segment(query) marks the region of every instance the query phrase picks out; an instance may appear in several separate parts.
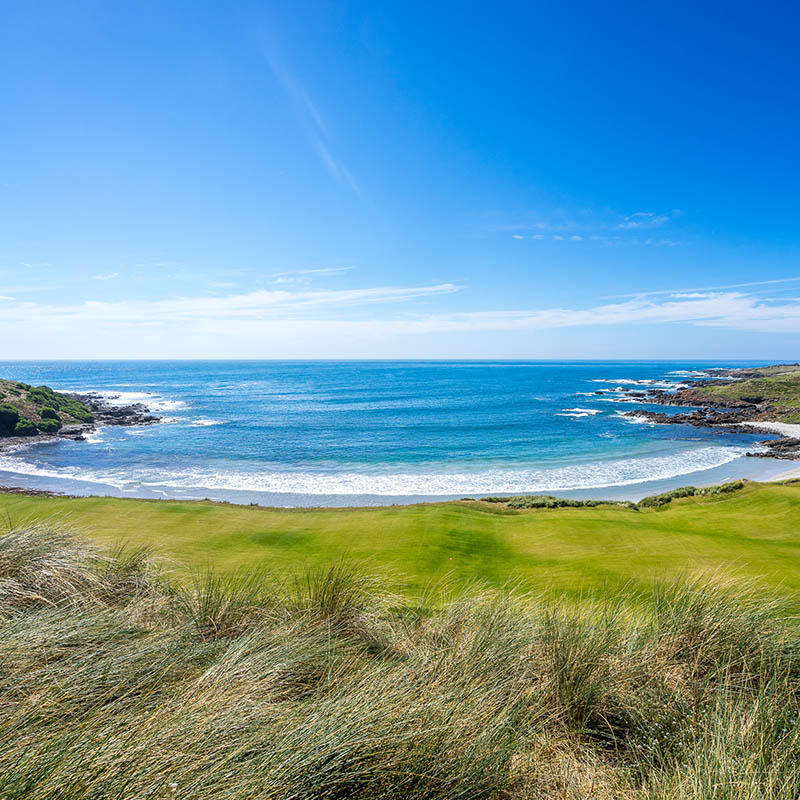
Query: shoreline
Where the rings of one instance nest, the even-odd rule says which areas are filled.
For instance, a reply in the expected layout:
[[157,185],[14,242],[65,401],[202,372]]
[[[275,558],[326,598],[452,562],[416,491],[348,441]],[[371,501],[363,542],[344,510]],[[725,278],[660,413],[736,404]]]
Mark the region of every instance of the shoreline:
[[[758,452],[744,452],[717,466],[701,466],[695,470],[660,478],[647,478],[564,489],[498,489],[487,486],[477,490],[468,488],[449,494],[394,493],[395,486],[383,486],[381,494],[356,493],[338,494],[336,489],[309,494],[289,484],[289,490],[162,485],[153,482],[107,483],[103,473],[87,478],[17,472],[12,467],[0,473],[0,484],[9,484],[10,492],[39,492],[61,496],[108,496],[158,499],[197,500],[207,499],[227,503],[265,505],[280,507],[350,507],[394,505],[452,501],[464,496],[477,497],[491,495],[548,495],[580,499],[636,501],[643,497],[690,485],[702,487],[739,479],[763,482],[800,478],[800,468],[786,469],[781,461],[800,458],[800,424],[764,419],[771,411],[749,402],[723,403],[723,410],[716,401],[704,399],[703,411],[672,414],[640,409],[622,412],[622,416],[643,417],[654,424],[685,424],[724,431],[777,437],[758,443],[763,449]],[[82,392],[69,395],[91,407],[95,420],[56,433],[0,438],[0,453],[66,439],[85,440],[85,435],[110,427],[154,424],[162,421],[143,403],[121,404],[124,393]],[[781,367],[741,369],[706,368],[706,380],[682,381],[675,389],[663,391],[669,381],[650,379],[638,381],[620,380],[619,385],[632,384],[630,388],[612,390],[626,398],[616,401],[687,408],[687,400],[697,400],[698,388],[730,385],[733,373],[760,374],[759,370],[775,370]],[[592,392],[599,395],[611,389]]]
[[[362,502],[328,503],[315,502],[290,504],[247,502],[209,497],[169,495],[155,496],[128,494],[75,494],[62,491],[28,487],[0,485],[0,495],[16,495],[32,497],[44,497],[66,500],[93,499],[110,499],[162,503],[206,503],[214,505],[285,511],[306,511],[317,510],[340,511],[406,507],[486,501],[483,495],[470,496],[353,496]],[[594,501],[601,506],[635,504],[645,498],[669,492],[689,485],[702,489],[740,481],[747,485],[767,485],[800,482],[800,466],[773,476],[765,480],[755,480],[744,477],[731,477],[723,481],[685,483],[680,481],[659,491],[636,492],[633,496],[598,496],[593,489],[576,490],[571,492],[547,492],[546,496],[568,499]],[[508,497],[543,496],[543,493],[529,492]]]
[[0,453],[12,451],[32,445],[68,440],[75,441],[86,441],[86,435],[108,427],[124,427],[153,425],[162,422],[162,418],[151,413],[150,409],[142,403],[115,405],[112,401],[114,396],[107,397],[98,392],[77,393],[71,392],[59,393],[79,401],[92,411],[93,421],[67,425],[52,433],[41,432],[31,435],[0,437]]
[[458,501],[462,499],[479,499],[484,496],[551,495],[562,498],[605,501],[636,502],[645,497],[666,492],[689,485],[701,488],[738,480],[765,483],[784,479],[785,463],[777,459],[753,459],[742,456],[720,466],[672,477],[639,481],[627,484],[562,490],[538,490],[511,492],[490,492],[486,491],[442,494],[308,494],[240,489],[218,489],[203,487],[140,486],[124,488],[110,484],[60,477],[34,476],[0,471],[0,484],[17,493],[38,492],[67,497],[111,497],[148,500],[209,501],[242,506],[252,505],[279,508],[354,508],[399,506]]
[[[800,363],[751,368],[733,369],[713,368],[705,370],[705,380],[686,381],[683,386],[671,391],[658,388],[628,390],[623,393],[626,402],[637,402],[644,405],[690,409],[673,414],[645,409],[640,409],[623,412],[624,416],[642,418],[657,424],[685,424],[700,428],[712,428],[772,434],[778,437],[759,442],[763,451],[746,453],[752,457],[769,457],[787,460],[800,460],[800,423],[781,421],[780,416],[798,417],[797,402],[800,398],[800,387],[796,386],[800,370]],[[777,377],[793,383],[794,393],[787,396],[783,387],[769,386]]]

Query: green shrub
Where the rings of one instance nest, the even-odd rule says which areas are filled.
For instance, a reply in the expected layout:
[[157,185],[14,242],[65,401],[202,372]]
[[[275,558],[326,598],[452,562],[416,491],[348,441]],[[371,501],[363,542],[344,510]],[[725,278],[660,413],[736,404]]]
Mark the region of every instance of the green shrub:
[[685,486],[660,494],[646,497],[639,501],[638,506],[644,508],[656,508],[668,504],[674,499],[695,496],[698,492],[697,488],[692,486]]
[[714,496],[734,492],[744,487],[745,482],[740,480],[723,484],[699,489],[692,486],[683,487],[664,493],[643,498],[637,505],[641,508],[657,508],[668,504],[674,499],[696,496]]
[[82,422],[92,422],[94,418],[89,408],[83,403],[73,398],[62,396],[64,399],[60,401],[58,408],[61,412],[65,413]]
[[28,391],[28,400],[38,405],[41,405],[55,401],[54,394],[48,387],[35,387]]
[[46,419],[41,420],[37,425],[38,430],[44,433],[55,433],[63,426],[59,419]]
[[593,507],[600,505],[621,505],[613,501],[605,501],[588,499],[582,500],[567,498],[561,498],[550,495],[518,495],[509,497],[490,496],[481,498],[482,502],[497,503],[505,503],[509,508],[518,509],[557,508],[570,507],[574,508]]
[[0,436],[8,436],[13,434],[16,425],[20,417],[18,410],[12,405],[4,403],[0,405]]
[[53,407],[43,406],[40,411],[40,415],[42,419],[49,419],[56,420],[60,419],[57,411]]
[[57,392],[47,386],[29,387],[28,399],[37,405],[42,406],[42,417],[49,416],[43,413],[47,408],[57,415],[53,418],[58,418],[59,412],[70,416],[82,422],[91,422],[94,418],[89,408],[82,402],[71,396]]
[[32,421],[24,417],[20,417],[14,428],[14,436],[33,436],[38,432],[37,427]]
[[737,491],[743,488],[745,484],[745,482],[741,480],[730,482],[716,486],[706,488],[699,491],[699,494],[704,495],[716,495],[729,493]]

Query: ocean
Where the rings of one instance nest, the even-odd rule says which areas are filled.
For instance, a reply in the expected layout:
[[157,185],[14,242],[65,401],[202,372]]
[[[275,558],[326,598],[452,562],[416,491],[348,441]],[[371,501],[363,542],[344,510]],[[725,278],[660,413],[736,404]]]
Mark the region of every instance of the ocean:
[[98,391],[120,403],[141,402],[164,420],[149,427],[103,428],[83,442],[54,440],[0,453],[0,484],[71,493],[143,497],[204,498],[282,506],[387,504],[494,494],[551,493],[580,497],[629,499],[691,483],[706,485],[737,477],[768,478],[786,469],[786,462],[743,457],[763,436],[649,423],[620,413],[645,406],[627,401],[621,390],[637,387],[671,388],[703,375],[706,368],[746,366],[755,362],[527,361],[421,361],[329,362],[221,361],[25,362],[0,363],[0,376],[69,391]]

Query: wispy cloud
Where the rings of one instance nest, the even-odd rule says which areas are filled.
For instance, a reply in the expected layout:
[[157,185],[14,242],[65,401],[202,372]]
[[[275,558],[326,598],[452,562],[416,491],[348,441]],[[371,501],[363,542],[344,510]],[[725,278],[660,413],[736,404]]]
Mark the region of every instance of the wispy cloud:
[[300,276],[311,275],[326,275],[337,274],[347,272],[353,269],[351,266],[345,266],[341,267],[332,267],[309,269],[304,269],[294,270],[272,273],[269,277],[284,277],[302,275]]
[[301,81],[287,66],[279,54],[276,47],[272,46],[266,49],[267,61],[276,79],[283,89],[293,106],[306,136],[325,168],[333,178],[341,184],[348,187],[361,198],[362,190],[349,169],[341,159],[335,156],[330,141],[329,127],[319,108]]
[[639,211],[626,215],[607,213],[582,212],[572,216],[560,212],[555,214],[550,218],[536,218],[531,221],[489,226],[491,231],[498,232],[506,232],[516,239],[530,238],[536,240],[550,239],[556,241],[581,242],[587,240],[607,245],[622,243],[661,246],[673,246],[680,243],[672,239],[647,237],[648,238],[633,238],[631,234],[642,233],[669,225],[683,216],[683,212],[677,209],[666,212]]
[[732,289],[747,288],[792,283],[800,281],[800,276],[783,278],[730,284],[708,287],[697,287],[677,289],[671,289],[635,292],[609,296],[609,298],[644,297],[663,295],[685,295],[686,293],[713,292]]
[[104,281],[111,280],[119,277],[119,272],[111,272],[113,273],[99,274],[93,275],[92,278],[93,280]]
[[616,226],[618,229],[625,230],[645,228],[648,229],[660,227],[670,222],[678,217],[682,216],[682,212],[676,210],[666,213],[644,212],[636,212],[628,216],[620,223]]
[[310,309],[321,308],[335,309],[337,313],[352,307],[402,302],[457,292],[461,288],[453,282],[433,285],[405,287],[375,287],[340,290],[311,291],[261,290],[225,296],[183,297],[145,301],[103,301],[89,300],[79,304],[65,305],[24,302],[4,311],[3,320],[32,319],[80,323],[103,322],[125,324],[156,324],[173,325],[195,321],[224,320],[229,321],[300,318],[306,317]]
[[273,273],[267,277],[269,284],[274,285],[300,285],[309,286],[317,277],[324,276],[339,275],[349,271],[353,268],[346,265],[346,267],[337,267],[310,269],[303,269]]
[[583,309],[555,308],[512,311],[498,311],[476,312],[429,317],[415,321],[416,332],[477,331],[524,331],[575,327],[636,325],[641,324],[683,324],[720,327],[755,332],[800,332],[800,298],[793,298],[779,302],[764,300],[752,295],[736,292],[699,292],[685,295],[672,295],[660,300],[641,298]]
[[0,333],[15,341],[27,341],[20,331],[34,331],[38,337],[70,332],[101,339],[117,330],[120,340],[131,326],[160,330],[162,335],[219,335],[243,348],[252,346],[253,337],[262,342],[285,341],[287,336],[318,337],[328,345],[337,338],[345,345],[349,337],[380,340],[459,333],[516,332],[569,328],[614,327],[666,324],[724,328],[757,333],[800,333],[800,296],[776,300],[741,291],[688,291],[649,295],[583,308],[555,307],[502,310],[474,310],[455,313],[419,313],[414,306],[378,313],[375,307],[426,300],[460,291],[457,284],[447,283],[423,286],[362,288],[342,290],[310,291],[261,290],[221,297],[184,297],[146,301],[89,301],[79,304],[46,304],[16,301],[4,306],[0,319]]

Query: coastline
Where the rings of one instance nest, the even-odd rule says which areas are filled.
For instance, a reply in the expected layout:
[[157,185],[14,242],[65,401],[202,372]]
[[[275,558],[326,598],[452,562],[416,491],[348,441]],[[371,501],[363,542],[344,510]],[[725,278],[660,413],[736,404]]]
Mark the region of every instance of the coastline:
[[[173,417],[158,418],[149,412],[176,407],[184,401],[159,396],[160,405],[129,402],[147,396],[136,383],[120,383],[122,387],[137,387],[137,391],[100,391],[69,394],[92,406],[96,421],[52,434],[0,439],[0,453],[70,439],[89,442],[67,447],[81,458],[41,456],[26,467],[24,459],[4,458],[5,469],[0,471],[0,482],[24,491],[38,489],[77,496],[100,495],[150,498],[209,499],[240,504],[310,507],[350,507],[434,502],[491,495],[546,494],[577,499],[634,500],[691,484],[701,488],[739,479],[761,482],[795,477],[795,470],[786,470],[785,459],[795,458],[800,424],[774,421],[767,408],[737,401],[720,410],[715,402],[706,402],[705,410],[686,413],[684,392],[700,387],[728,385],[719,375],[740,372],[757,375],[760,368],[708,368],[703,372],[666,373],[665,378],[585,378],[595,384],[610,384],[615,387],[575,393],[613,402],[679,407],[679,413],[667,414],[642,408],[626,412],[615,412],[617,416],[640,417],[654,425],[681,423],[726,432],[747,434],[739,439],[721,436],[719,449],[715,436],[704,435],[712,447],[684,451],[696,454],[688,462],[679,446],[674,453],[663,448],[614,460],[587,462],[579,470],[580,462],[563,462],[565,469],[518,460],[472,475],[468,470],[416,472],[407,468],[373,473],[356,469],[335,481],[324,471],[317,473],[265,465],[264,472],[247,472],[198,470],[196,474],[142,469],[128,476],[115,467],[116,443],[128,438],[123,431],[102,435],[107,428],[182,421]],[[592,418],[600,410],[563,407],[555,416]],[[655,440],[699,438],[685,428],[683,432],[654,434]],[[182,424],[223,424],[228,417],[219,416],[216,420],[193,419]],[[582,420],[574,430],[578,439],[593,435]],[[60,469],[59,464],[81,464],[82,470]],[[688,374],[710,378],[704,381],[685,381]],[[103,439],[99,449],[82,450],[90,444],[97,445]],[[535,432],[530,433],[532,444],[540,440]],[[745,451],[757,444],[758,452]],[[756,441],[762,433],[770,439]],[[581,407],[591,401],[579,400]]]
[[699,428],[715,428],[725,430],[747,430],[754,433],[776,434],[777,438],[764,440],[758,443],[763,450],[750,452],[748,456],[796,460],[800,459],[800,425],[796,421],[800,413],[800,363],[753,368],[731,369],[714,368],[706,370],[705,380],[694,380],[675,390],[652,389],[626,391],[628,402],[637,402],[642,404],[689,409],[672,414],[644,409],[640,409],[624,412],[624,416],[643,419],[658,424],[684,424]]
[[[244,506],[253,505],[278,508],[352,508],[398,506],[457,501],[465,498],[476,499],[494,493],[486,492],[440,494],[310,494],[196,487],[156,486],[121,487],[99,481],[75,480],[62,477],[32,476],[0,470],[0,487],[6,487],[15,492],[40,492],[69,497],[112,497],[132,499],[210,501]],[[580,500],[605,500],[637,502],[643,498],[689,485],[701,488],[737,480],[745,480],[756,483],[771,482],[788,479],[785,461],[766,458],[759,459],[742,456],[721,466],[666,478],[640,481],[623,485],[557,490],[535,490],[500,494],[539,495],[544,494]]]
[[[782,423],[765,423],[744,423],[742,424],[764,429],[778,433],[782,436],[787,437],[800,438],[800,424]],[[774,480],[778,481],[800,479],[800,465],[797,466],[775,476]]]
[[118,404],[113,402],[114,396],[107,396],[98,392],[76,393],[63,391],[62,395],[81,402],[91,411],[93,417],[92,421],[66,425],[51,433],[41,432],[31,435],[0,437],[0,453],[17,450],[22,447],[65,440],[85,441],[87,436],[106,427],[116,426],[120,427],[152,425],[162,422],[162,418],[152,413],[144,403]]

